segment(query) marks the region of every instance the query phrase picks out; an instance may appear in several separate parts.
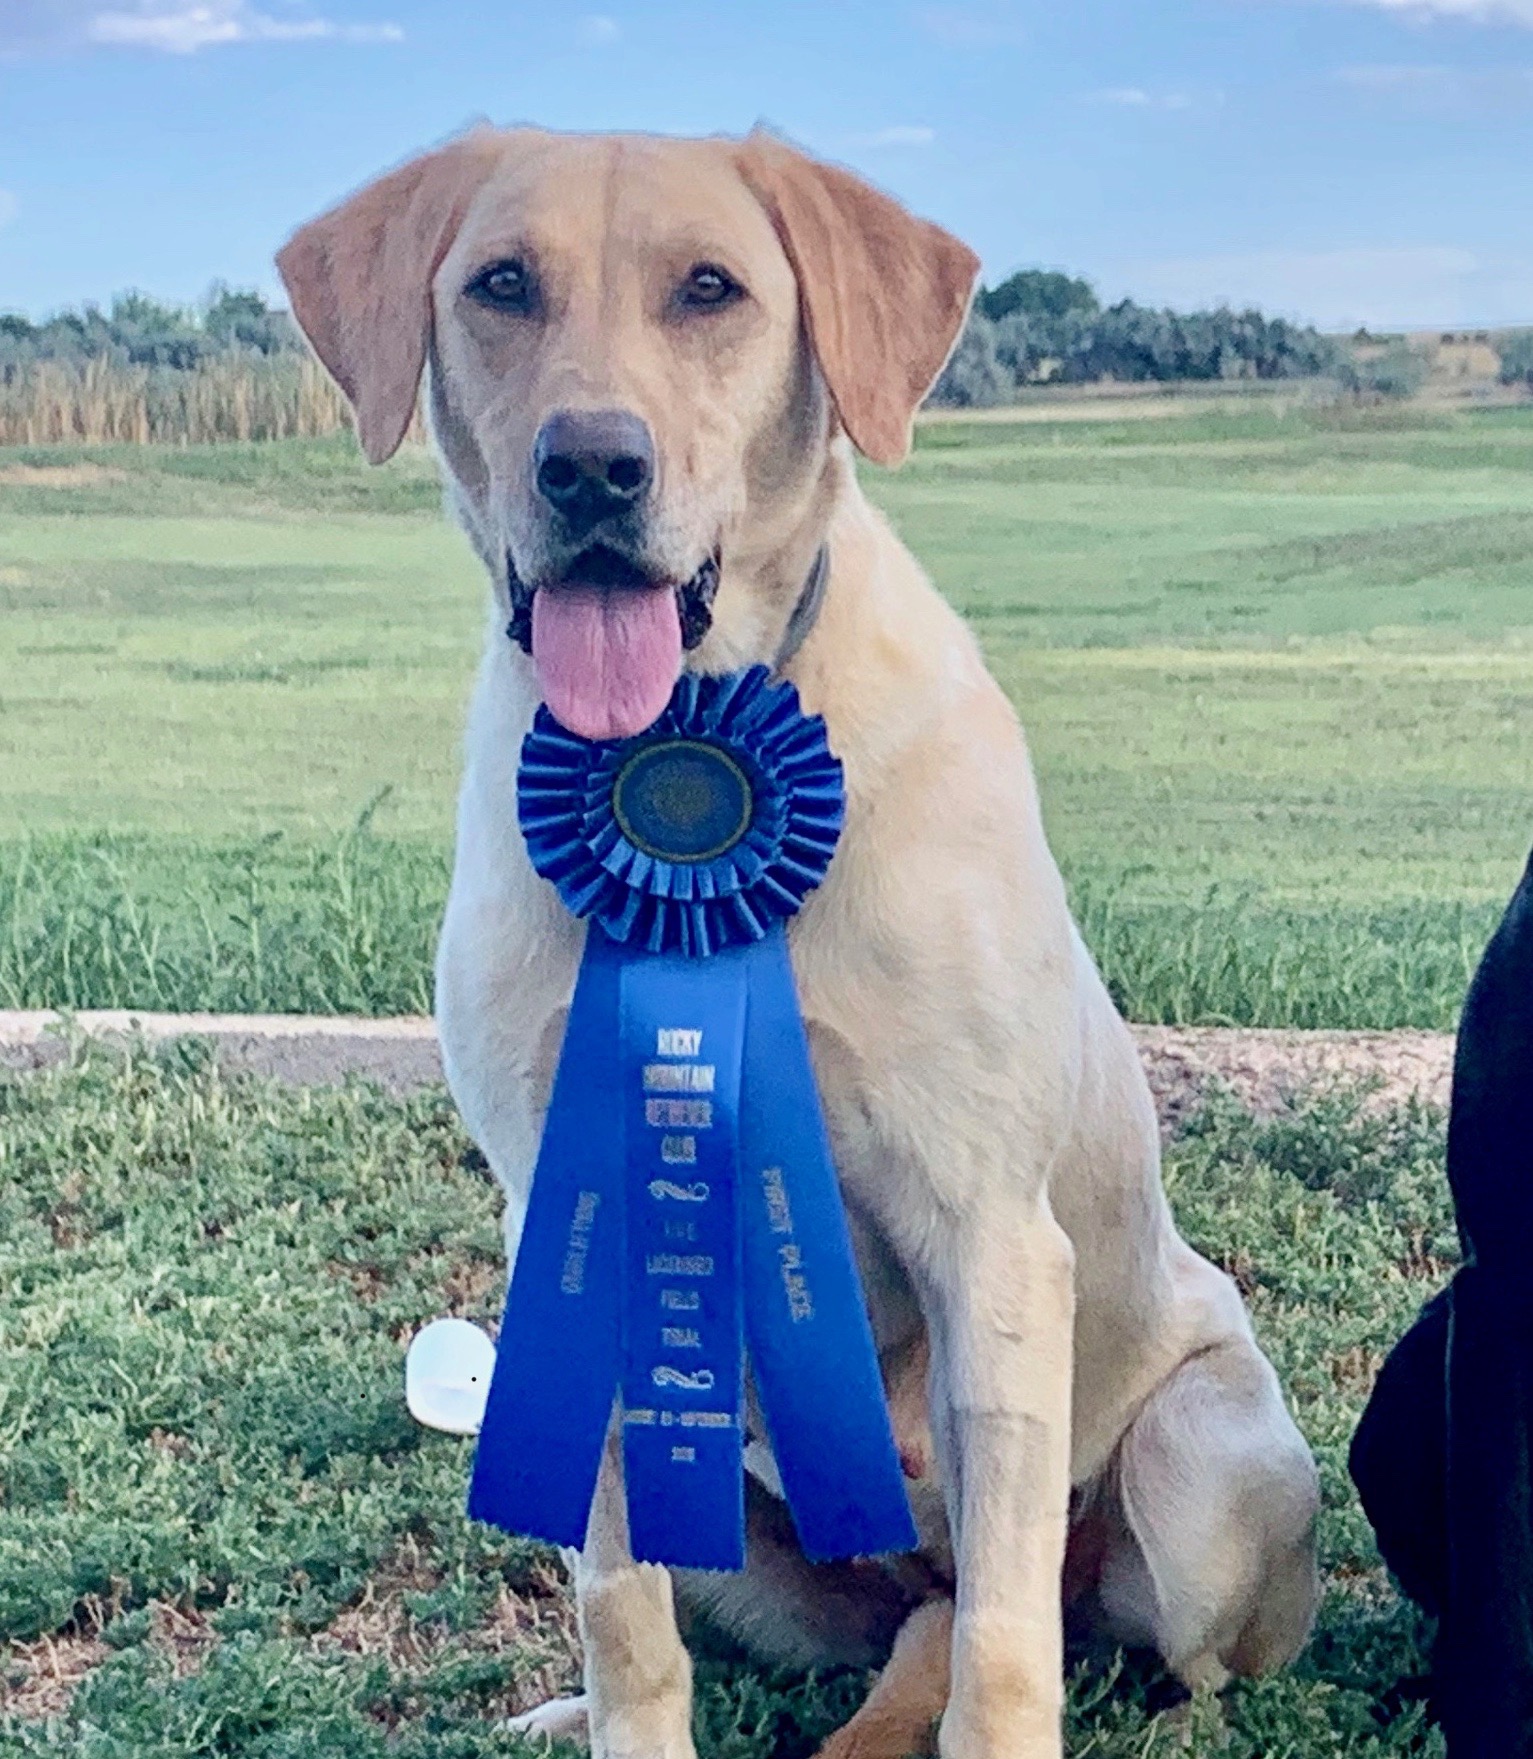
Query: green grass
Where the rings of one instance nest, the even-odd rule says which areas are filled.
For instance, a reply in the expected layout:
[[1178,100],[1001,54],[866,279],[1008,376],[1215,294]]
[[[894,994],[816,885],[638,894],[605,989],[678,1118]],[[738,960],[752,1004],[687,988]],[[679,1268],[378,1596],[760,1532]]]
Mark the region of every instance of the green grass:
[[75,1010],[105,1005],[194,1012],[429,1013],[435,935],[448,875],[448,853],[441,845],[381,840],[368,834],[366,816],[354,831],[315,844],[279,835],[192,846],[164,839],[123,836],[51,836],[0,850],[0,1006],[43,1006]]
[[[867,472],[868,487],[973,626],[1028,728],[1054,847],[1120,1003],[1141,1019],[1311,1025],[1451,1025],[1473,961],[1533,835],[1533,411],[1283,413],[1276,403],[1156,421],[931,424],[903,473]],[[347,440],[206,449],[112,448],[0,453],[0,1004],[418,1008],[429,992],[429,946],[442,894],[464,701],[484,621],[484,591],[466,547],[442,520],[430,461],[415,453],[369,474]],[[14,468],[75,465],[63,487]],[[367,836],[349,833],[373,801]]]
[[[46,837],[0,850],[0,1006],[387,1014],[430,1011],[433,945],[449,867],[442,845],[378,838],[364,827],[315,844],[274,836],[191,847],[170,840],[128,836]],[[1190,899],[1155,898],[1153,873],[1142,870],[1122,882],[1079,881],[1074,888],[1076,912],[1127,1016],[1144,1021],[1261,1023],[1313,1027],[1450,1024],[1502,904],[1408,902],[1332,910],[1283,907],[1259,888],[1212,882]]]
[[[517,1751],[495,1720],[572,1678],[569,1605],[550,1554],[463,1519],[469,1445],[413,1427],[402,1405],[402,1346],[412,1327],[440,1311],[492,1317],[503,1287],[497,1201],[438,1091],[397,1103],[364,1086],[302,1091],[221,1077],[189,1046],[161,1056],[82,1054],[75,1067],[0,1083],[0,1623],[0,1756],[183,1759],[478,1759]],[[1250,1759],[1442,1754],[1420,1704],[1421,1628],[1387,1583],[1345,1473],[1345,1448],[1384,1340],[1395,1336],[1446,1273],[1456,1248],[1441,1167],[1442,1119],[1417,1110],[1380,1113],[1334,1091],[1264,1123],[1218,1101],[1171,1147],[1166,1181],[1183,1230],[1237,1277],[1323,1470],[1326,1594],[1316,1639],[1292,1671],[1229,1694],[1227,1746],[1202,1723],[1190,1751]],[[798,1759],[857,1703],[862,1678],[765,1675],[713,1643],[701,1668],[698,1713],[702,1759]],[[1084,1659],[1071,1682],[1071,1753],[1102,1759],[1172,1759],[1183,1736],[1154,1714],[1160,1690],[1150,1669],[1109,1655]],[[20,1713],[46,1654],[83,1683],[46,1717]]]

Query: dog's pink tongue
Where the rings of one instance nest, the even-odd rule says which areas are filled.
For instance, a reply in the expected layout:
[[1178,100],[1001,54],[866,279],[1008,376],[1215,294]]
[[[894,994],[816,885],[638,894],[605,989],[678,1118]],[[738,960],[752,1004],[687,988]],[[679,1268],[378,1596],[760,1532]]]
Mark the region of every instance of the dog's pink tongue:
[[650,727],[667,705],[681,668],[681,628],[674,592],[669,588],[611,588],[570,585],[538,590],[532,606],[532,653],[544,702],[563,727],[587,739],[606,740],[630,737]]

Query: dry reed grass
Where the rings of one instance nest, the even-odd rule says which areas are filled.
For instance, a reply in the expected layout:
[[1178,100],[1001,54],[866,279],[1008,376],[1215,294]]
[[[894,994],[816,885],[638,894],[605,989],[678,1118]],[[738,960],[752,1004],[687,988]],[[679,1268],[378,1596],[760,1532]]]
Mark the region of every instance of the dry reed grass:
[[[350,414],[343,394],[314,359],[291,353],[272,357],[253,355],[203,361],[191,369],[119,365],[101,356],[82,363],[41,362],[0,375],[0,445],[137,443],[188,444],[324,437],[350,429]],[[423,438],[418,416],[411,437]]]

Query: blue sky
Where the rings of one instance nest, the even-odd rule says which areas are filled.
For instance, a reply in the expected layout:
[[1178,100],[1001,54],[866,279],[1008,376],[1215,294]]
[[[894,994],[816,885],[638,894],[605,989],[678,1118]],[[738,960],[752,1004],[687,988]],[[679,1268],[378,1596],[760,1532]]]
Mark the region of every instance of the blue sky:
[[848,163],[974,243],[992,280],[1026,263],[1086,272],[1106,294],[1177,303],[1254,302],[1327,325],[1417,326],[1533,321],[1533,0],[978,0],[908,5],[896,0],[601,0],[563,6],[525,0],[0,0],[0,307],[36,314],[131,287],[191,301],[215,279],[274,290],[270,255],[292,226],[375,172],[480,117],[561,127],[740,132],[764,118],[814,150]]

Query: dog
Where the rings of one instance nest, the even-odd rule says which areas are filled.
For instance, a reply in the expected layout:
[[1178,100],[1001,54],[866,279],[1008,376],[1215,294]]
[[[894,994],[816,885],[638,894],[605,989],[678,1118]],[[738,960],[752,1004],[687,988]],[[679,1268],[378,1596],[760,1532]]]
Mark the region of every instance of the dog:
[[1470,985],[1457,1039],[1449,1123],[1447,1165],[1466,1261],[1396,1346],[1382,1368],[1350,1449],[1351,1470],[1386,1561],[1407,1594],[1437,1619],[1434,1697],[1453,1759],[1524,1759],[1533,1752],[1533,1429],[1533,1302],[1527,1268],[1533,1244],[1533,863],[1533,856]]
[[829,875],[791,927],[791,954],[864,1289],[910,1466],[923,1551],[912,1559],[813,1567],[797,1552],[766,1445],[751,1439],[747,1567],[738,1577],[673,1577],[630,1556],[616,1442],[609,1447],[575,1575],[585,1695],[535,1711],[522,1726],[585,1738],[602,1759],[691,1759],[690,1665],[680,1623],[701,1607],[771,1661],[890,1665],[831,1752],[894,1758],[923,1744],[937,1718],[944,1759],[1053,1759],[1061,1752],[1063,1579],[1072,1529],[1071,1586],[1121,1642],[1152,1645],[1189,1688],[1280,1665],[1303,1645],[1315,1607],[1317,1474],[1231,1282],[1178,1237],[1160,1183],[1157,1121],[1135,1048],[1074,925],[1046,842],[1024,738],[973,637],[859,489],[853,454],[892,467],[965,320],[978,264],[966,246],[862,181],[767,134],[694,140],[479,130],[410,161],[296,232],[278,259],[298,323],[350,399],[366,456],[385,460],[408,431],[421,385],[451,507],[490,576],[493,614],[469,719],[453,875],[436,968],[436,1012],[450,1090],[505,1192],[507,1247],[514,1255],[585,930],[531,870],[515,812],[517,753],[540,700],[573,732],[598,740],[638,735],[664,708],[679,673],[770,665],[826,723],[849,791],[845,830]]

